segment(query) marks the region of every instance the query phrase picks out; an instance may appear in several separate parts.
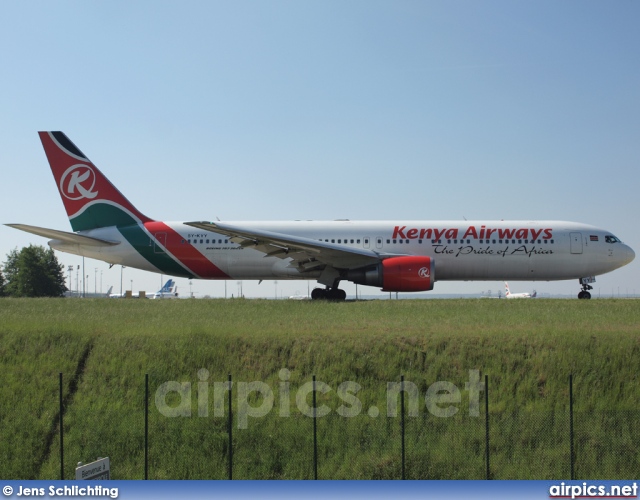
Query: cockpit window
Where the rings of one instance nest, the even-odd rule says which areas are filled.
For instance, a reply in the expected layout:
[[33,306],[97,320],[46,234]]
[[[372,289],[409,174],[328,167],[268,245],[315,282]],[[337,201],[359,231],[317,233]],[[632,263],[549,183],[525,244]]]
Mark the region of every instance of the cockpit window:
[[620,241],[618,238],[612,235],[606,235],[605,237],[605,241],[608,243],[619,243]]

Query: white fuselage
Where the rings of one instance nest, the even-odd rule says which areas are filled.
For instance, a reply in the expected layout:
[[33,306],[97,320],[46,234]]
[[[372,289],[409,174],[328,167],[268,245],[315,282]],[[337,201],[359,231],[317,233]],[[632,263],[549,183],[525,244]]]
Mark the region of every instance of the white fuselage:
[[[337,248],[367,250],[384,257],[391,255],[414,255],[431,257],[435,263],[437,281],[456,280],[564,280],[598,275],[612,271],[633,260],[635,254],[632,249],[618,240],[608,231],[584,224],[558,221],[398,221],[291,221],[287,222],[251,222],[233,223],[249,230],[266,231],[324,242]],[[118,264],[122,264],[150,271],[208,279],[317,279],[319,271],[300,272],[285,256],[267,256],[264,252],[231,242],[229,236],[196,229],[179,222],[166,222],[166,226],[180,235],[182,248],[168,243],[164,249],[176,256],[188,246],[193,260],[195,254],[221,272],[209,271],[206,267],[200,272],[171,273],[143,255],[144,245],[153,246],[158,235],[145,228],[148,240],[131,244],[115,226],[80,233],[93,237],[122,243],[112,247],[93,247],[62,244],[53,240],[50,244],[56,249]],[[175,262],[184,260],[175,256]]]

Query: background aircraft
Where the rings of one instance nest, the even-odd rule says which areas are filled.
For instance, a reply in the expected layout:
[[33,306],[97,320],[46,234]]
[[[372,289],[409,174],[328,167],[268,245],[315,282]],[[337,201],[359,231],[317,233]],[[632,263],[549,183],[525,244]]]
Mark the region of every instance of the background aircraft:
[[160,290],[159,290],[150,298],[157,299],[162,299],[167,298],[171,299],[178,298],[177,285],[173,279],[169,279]]
[[526,298],[535,298],[537,294],[535,290],[532,294],[524,292],[522,293],[511,293],[510,290],[509,286],[507,282],[504,282],[505,288],[505,296],[507,299]]
[[312,299],[344,300],[347,294],[338,286],[342,280],[377,287],[389,292],[414,292],[432,290],[436,280],[553,280],[578,279],[582,288],[578,298],[588,298],[596,275],[610,272],[631,262],[635,256],[633,250],[608,231],[589,225],[563,221],[351,221],[222,222],[218,221],[164,222],[149,218],[131,204],[62,132],[39,132],[41,139],[74,233],[21,224],[8,224],[12,227],[52,239],[48,245],[57,250],[169,275],[205,279],[301,279],[316,280],[326,288],[313,289]]
[[[153,294],[147,294],[145,293],[144,297],[147,298],[157,299],[160,298],[178,298],[177,287],[173,279],[169,279],[163,286],[162,288]],[[134,293],[131,291],[125,291],[121,293],[110,293],[112,288],[111,286],[106,294],[110,298],[140,298],[142,292],[138,292]]]

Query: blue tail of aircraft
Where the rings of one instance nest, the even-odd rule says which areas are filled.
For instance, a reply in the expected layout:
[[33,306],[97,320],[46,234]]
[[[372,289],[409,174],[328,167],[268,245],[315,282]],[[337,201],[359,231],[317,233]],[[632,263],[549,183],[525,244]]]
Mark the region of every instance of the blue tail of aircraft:
[[173,279],[169,279],[163,286],[159,291],[154,294],[153,298],[177,298],[178,296],[177,289],[177,285]]
[[174,281],[171,279],[169,279],[159,291],[158,293],[170,293],[172,288],[174,285]]

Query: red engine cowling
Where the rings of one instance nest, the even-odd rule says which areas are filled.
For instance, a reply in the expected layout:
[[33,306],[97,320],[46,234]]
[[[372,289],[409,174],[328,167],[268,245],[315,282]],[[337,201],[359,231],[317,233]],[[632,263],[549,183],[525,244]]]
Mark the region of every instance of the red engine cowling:
[[383,291],[412,292],[433,290],[434,280],[434,262],[430,257],[416,256],[404,256],[402,257],[395,257],[383,260],[381,264],[382,269],[383,287]]
[[389,258],[382,261],[377,265],[349,271],[346,278],[358,284],[381,287],[383,291],[396,292],[412,292],[432,290],[435,280],[435,264],[433,258],[420,256],[403,256]]

